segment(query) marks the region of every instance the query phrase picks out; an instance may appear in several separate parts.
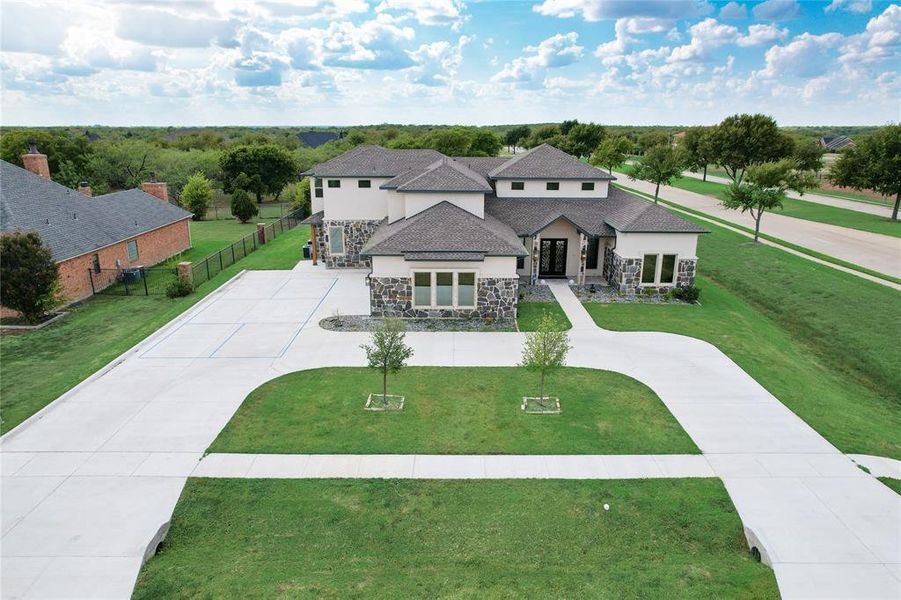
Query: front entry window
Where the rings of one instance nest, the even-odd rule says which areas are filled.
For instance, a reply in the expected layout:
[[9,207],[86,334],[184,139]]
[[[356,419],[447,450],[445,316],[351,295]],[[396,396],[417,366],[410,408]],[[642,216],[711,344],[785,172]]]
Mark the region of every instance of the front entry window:
[[476,284],[476,272],[430,271],[418,271],[413,273],[413,305],[422,308],[456,308],[461,307],[470,308],[475,306]]

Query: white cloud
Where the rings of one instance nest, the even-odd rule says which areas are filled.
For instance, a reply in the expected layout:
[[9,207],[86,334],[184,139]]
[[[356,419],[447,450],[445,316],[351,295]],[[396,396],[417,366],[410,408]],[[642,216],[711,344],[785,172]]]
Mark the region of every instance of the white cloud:
[[737,41],[739,34],[737,27],[719,23],[713,18],[708,18],[693,25],[688,29],[691,36],[689,44],[674,48],[667,60],[668,62],[701,61],[709,60],[709,50]]
[[737,45],[744,47],[762,45],[785,39],[789,35],[789,31],[786,27],[781,29],[777,26],[773,24],[756,24],[749,26],[747,35],[742,35],[736,41]]
[[593,53],[600,58],[611,57],[623,54],[629,44],[636,40],[629,34],[658,33],[667,30],[667,22],[661,19],[647,18],[619,18],[615,24],[615,39],[599,45]]
[[527,55],[519,57],[508,63],[497,73],[492,77],[492,81],[525,84],[534,83],[543,80],[547,69],[566,66],[575,62],[582,56],[583,48],[577,44],[578,34],[574,32],[564,34],[558,34],[546,39],[536,46],[527,46],[524,50]]
[[417,65],[409,70],[408,77],[409,82],[430,86],[443,85],[449,83],[456,74],[457,70],[462,62],[462,51],[465,46],[472,41],[472,37],[461,36],[455,45],[445,41],[440,41],[429,44],[423,44],[416,50],[408,53],[411,58]]
[[795,37],[791,42],[783,46],[772,46],[765,54],[766,65],[764,69],[758,71],[754,74],[767,79],[791,76],[810,78],[820,76],[828,70],[830,54],[842,41],[843,35],[834,32],[818,35],[804,33]]
[[464,13],[464,5],[462,0],[383,0],[376,8],[376,13],[383,13],[387,11],[393,11],[398,12],[402,15],[407,14],[411,16],[420,24],[430,26],[449,26],[457,30],[467,17]]
[[29,52],[47,55],[57,55],[66,36],[73,15],[63,7],[51,11],[42,6],[34,6],[18,2],[3,2],[0,38],[0,46],[4,52]]
[[747,18],[747,10],[746,6],[734,1],[732,1],[722,7],[719,14],[721,19],[730,19],[735,20]]
[[774,20],[774,21],[791,19],[797,17],[800,13],[800,6],[796,0],[767,0],[753,7],[752,12],[756,19],[765,20]]
[[838,11],[844,11],[853,13],[864,14],[869,13],[872,9],[872,0],[833,0],[824,10],[825,13],[832,13]]
[[543,15],[564,18],[580,16],[587,21],[594,21],[632,17],[640,17],[666,19],[680,19],[702,16],[710,13],[714,8],[705,0],[670,0],[666,1],[654,0],[544,0],[539,4],[533,6],[533,10]]
[[[336,19],[345,18],[354,14],[368,12],[370,8],[365,0],[266,0],[268,1],[256,2],[256,6],[266,11],[268,17],[272,19],[307,22],[312,19]],[[245,8],[239,5],[235,7]]]
[[206,47],[213,43],[225,46],[233,45],[239,21],[231,19],[203,18],[192,18],[167,10],[129,8],[119,12],[118,25],[115,32],[119,37],[148,45],[179,48]]
[[846,65],[863,65],[891,59],[898,60],[901,56],[901,6],[891,4],[883,13],[870,19],[864,32],[850,37],[842,50],[841,61]]

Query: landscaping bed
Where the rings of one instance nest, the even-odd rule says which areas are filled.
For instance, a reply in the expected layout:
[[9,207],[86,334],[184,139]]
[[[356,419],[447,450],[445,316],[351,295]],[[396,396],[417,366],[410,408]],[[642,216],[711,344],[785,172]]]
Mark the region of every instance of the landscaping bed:
[[748,244],[745,237],[709,223],[703,223],[713,233],[701,237],[698,244],[699,267],[704,276],[697,283],[703,290],[700,307],[585,303],[586,308],[600,327],[613,330],[638,331],[665,331],[699,338],[713,343],[769,391],[843,452],[901,458],[901,411],[899,405],[901,358],[893,349],[901,332],[896,320],[887,317],[901,308],[899,292],[764,245]]
[[570,286],[577,298],[583,302],[606,303],[647,304],[676,304],[685,305],[688,303],[666,294],[653,293],[643,294],[623,294],[609,285],[588,284]]
[[176,508],[170,532],[159,551],[142,569],[132,598],[310,597],[321,598],[668,598],[779,598],[773,571],[751,558],[742,534],[742,524],[719,479],[571,481],[259,480],[223,479],[190,479]]
[[622,374],[590,369],[564,368],[549,374],[545,385],[546,394],[561,398],[561,415],[541,416],[524,414],[520,407],[523,396],[538,395],[538,374],[519,368],[409,367],[388,379],[388,393],[406,397],[403,411],[376,413],[363,410],[369,393],[381,389],[381,374],[366,368],[324,368],[290,373],[264,384],[251,393],[207,451],[240,453],[393,454],[663,454],[699,453],[698,449],[658,397],[648,387]]
[[[412,318],[408,319],[394,319],[403,325],[404,330],[412,332],[509,332],[516,331],[516,325],[514,319],[454,319]],[[332,331],[353,332],[369,332],[377,330],[385,325],[386,319],[381,317],[374,317],[366,315],[331,316],[320,320],[319,326],[324,329]]]

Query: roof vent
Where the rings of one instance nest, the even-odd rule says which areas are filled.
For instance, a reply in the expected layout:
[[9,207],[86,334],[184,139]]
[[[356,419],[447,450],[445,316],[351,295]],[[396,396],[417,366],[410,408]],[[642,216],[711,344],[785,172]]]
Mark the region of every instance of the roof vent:
[[73,220],[77,220],[78,219],[77,214],[78,213],[73,213]]
[[45,222],[48,226],[50,224],[50,220],[48,217],[45,221]]

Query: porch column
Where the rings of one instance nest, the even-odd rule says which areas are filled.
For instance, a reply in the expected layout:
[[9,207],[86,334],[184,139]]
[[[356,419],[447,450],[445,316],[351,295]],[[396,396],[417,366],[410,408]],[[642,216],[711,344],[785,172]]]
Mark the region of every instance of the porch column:
[[584,285],[585,281],[585,275],[587,260],[587,238],[584,233],[580,232],[579,234],[580,254],[580,258],[579,269],[577,279],[577,285]]
[[310,225],[311,235],[311,252],[312,262],[313,266],[317,266],[318,252],[317,229],[316,225],[312,224]]
[[538,283],[540,256],[540,233],[536,233],[533,237],[531,263],[531,282],[533,285]]

